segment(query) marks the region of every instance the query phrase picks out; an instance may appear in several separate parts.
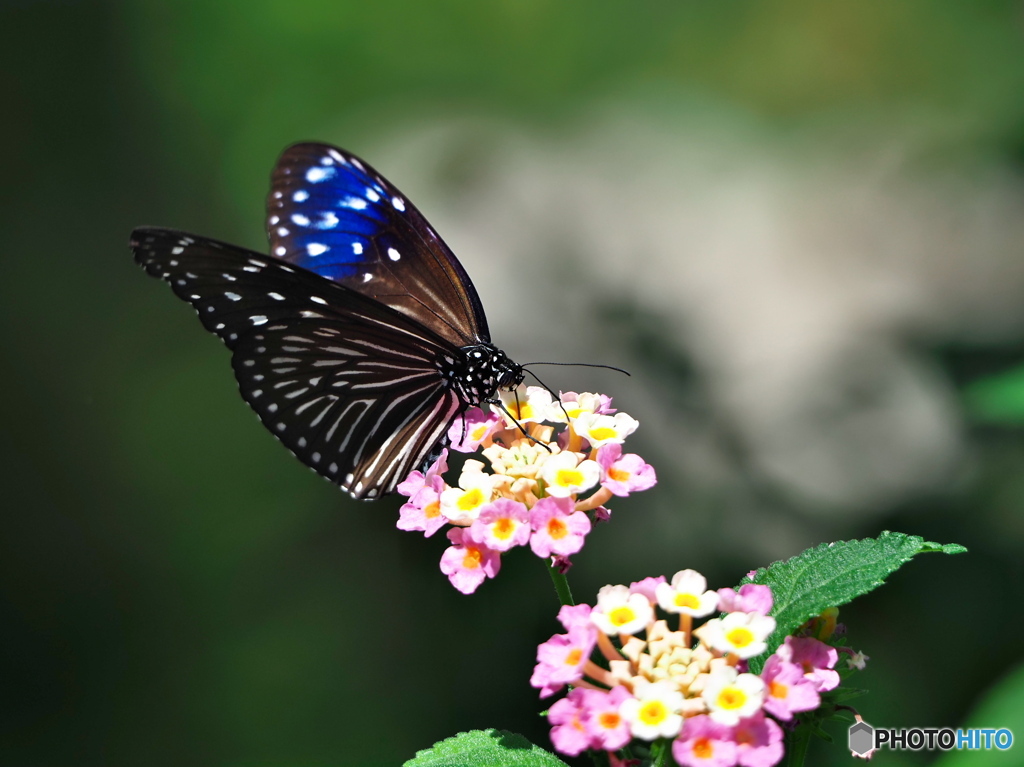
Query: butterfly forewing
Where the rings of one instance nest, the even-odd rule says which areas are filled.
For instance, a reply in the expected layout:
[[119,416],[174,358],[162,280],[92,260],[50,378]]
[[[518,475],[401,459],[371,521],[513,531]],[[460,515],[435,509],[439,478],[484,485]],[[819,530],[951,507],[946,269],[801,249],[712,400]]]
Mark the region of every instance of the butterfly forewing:
[[207,329],[217,334],[234,351],[233,365],[241,392],[267,427],[306,464],[358,498],[372,498],[391,491],[410,471],[421,466],[465,404],[444,383],[437,360],[458,355],[458,348],[412,319],[371,298],[298,267],[221,242],[164,229],[138,229],[131,238],[137,261],[152,275],[164,278],[179,296],[193,304]]
[[267,229],[273,255],[358,291],[405,314],[457,346],[490,341],[484,313],[472,283],[453,253],[405,196],[365,162],[351,154],[325,144],[301,142],[285,150],[273,171],[268,206]]

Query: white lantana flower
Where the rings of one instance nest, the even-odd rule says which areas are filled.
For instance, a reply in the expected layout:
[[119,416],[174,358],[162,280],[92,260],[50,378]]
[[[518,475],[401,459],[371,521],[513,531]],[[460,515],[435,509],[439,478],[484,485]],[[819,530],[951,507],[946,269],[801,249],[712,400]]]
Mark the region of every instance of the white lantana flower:
[[702,696],[714,721],[727,726],[735,726],[739,721],[752,715],[762,707],[765,693],[765,683],[760,677],[749,673],[738,673],[734,667],[724,666],[712,672],[703,691]]
[[599,591],[596,606],[590,616],[591,621],[603,632],[609,635],[632,634],[644,629],[652,621],[654,614],[650,601],[643,594],[631,593],[628,587],[621,585],[607,585]]
[[655,594],[659,605],[668,612],[685,614],[696,617],[702,617],[715,611],[718,603],[718,593],[707,589],[706,577],[691,569],[676,572],[670,583],[661,583],[656,588]]
[[595,448],[612,442],[621,443],[638,428],[640,422],[623,412],[619,412],[612,415],[597,415],[593,413],[585,412],[572,421],[573,430],[579,435],[584,438]]
[[557,497],[565,497],[585,491],[597,484],[600,478],[601,468],[594,460],[580,460],[581,456],[575,452],[565,451],[552,456],[543,464],[540,475],[544,482],[547,494]]
[[754,657],[764,652],[767,648],[766,639],[775,630],[776,622],[774,618],[756,613],[733,612],[722,619],[711,619],[694,632],[707,645],[723,653],[731,653],[742,659]]

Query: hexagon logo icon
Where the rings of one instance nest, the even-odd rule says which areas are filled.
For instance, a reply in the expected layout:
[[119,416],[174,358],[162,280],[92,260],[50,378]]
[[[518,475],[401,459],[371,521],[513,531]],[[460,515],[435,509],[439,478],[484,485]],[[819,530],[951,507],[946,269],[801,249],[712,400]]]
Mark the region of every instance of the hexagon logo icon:
[[873,739],[874,728],[866,722],[861,721],[854,724],[848,729],[848,744],[851,752],[859,756],[864,756],[873,749]]

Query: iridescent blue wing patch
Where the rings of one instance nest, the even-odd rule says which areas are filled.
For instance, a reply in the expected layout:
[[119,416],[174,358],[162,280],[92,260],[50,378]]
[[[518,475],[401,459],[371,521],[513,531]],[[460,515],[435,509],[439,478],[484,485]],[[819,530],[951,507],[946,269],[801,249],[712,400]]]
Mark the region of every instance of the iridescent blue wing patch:
[[267,230],[273,255],[364,294],[409,316],[457,346],[489,341],[488,328],[479,298],[466,272],[452,252],[410,201],[368,164],[348,152],[325,144],[308,142],[294,145],[285,150],[274,169],[268,204]]

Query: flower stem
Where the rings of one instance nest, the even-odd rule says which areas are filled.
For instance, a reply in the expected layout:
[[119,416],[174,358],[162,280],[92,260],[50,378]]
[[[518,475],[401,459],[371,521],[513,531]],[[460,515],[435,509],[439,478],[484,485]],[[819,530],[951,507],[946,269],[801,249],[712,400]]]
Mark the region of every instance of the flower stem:
[[811,732],[811,728],[805,724],[787,732],[785,740],[785,757],[786,755],[785,767],[803,767],[810,742]]
[[668,753],[667,742],[665,738],[660,738],[652,744],[651,751],[651,755],[652,759],[651,763],[652,767],[663,767]]
[[570,606],[574,605],[566,574],[557,571],[556,568],[549,565],[548,569],[557,595],[559,600],[562,605]]

